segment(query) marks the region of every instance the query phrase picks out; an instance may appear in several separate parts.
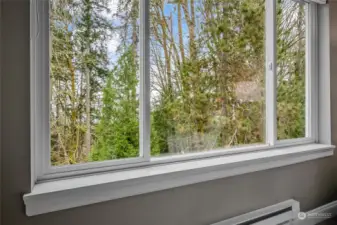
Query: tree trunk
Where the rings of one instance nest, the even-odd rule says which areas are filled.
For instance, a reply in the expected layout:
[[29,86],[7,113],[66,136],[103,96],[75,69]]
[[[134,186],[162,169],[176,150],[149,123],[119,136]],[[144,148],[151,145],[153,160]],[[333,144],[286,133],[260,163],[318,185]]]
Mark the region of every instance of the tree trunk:
[[134,0],[132,4],[131,14],[132,26],[132,49],[134,57],[135,62],[134,62],[136,66],[137,63],[137,51],[138,37],[138,33],[137,22],[139,11],[138,9],[139,5],[137,0]]
[[85,70],[86,80],[86,119],[86,125],[87,131],[86,129],[85,144],[85,152],[87,156],[90,152],[91,148],[91,108],[90,89],[90,71],[88,67],[86,66]]
[[185,61],[185,57],[184,46],[183,39],[182,24],[182,20],[181,5],[180,0],[179,0],[178,4],[177,8],[178,6],[178,27],[179,41],[179,45],[181,56],[181,60],[183,64]]

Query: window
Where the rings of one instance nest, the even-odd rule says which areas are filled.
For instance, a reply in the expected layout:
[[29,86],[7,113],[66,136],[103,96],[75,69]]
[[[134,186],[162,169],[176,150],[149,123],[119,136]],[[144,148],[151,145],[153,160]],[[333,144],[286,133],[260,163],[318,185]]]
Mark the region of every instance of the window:
[[306,90],[306,33],[305,14],[307,5],[292,1],[293,0],[284,0],[278,2],[277,13],[277,66],[278,64],[277,73],[277,136],[279,140],[308,137],[306,135],[305,123],[306,119]]
[[252,144],[260,144],[265,143],[264,125],[265,119],[264,107],[265,103],[264,81],[265,59],[265,9],[263,0],[239,1],[211,1],[207,0],[187,1],[168,1],[165,5],[160,1],[153,0],[150,8],[151,22],[151,94],[152,138],[159,143],[152,142],[152,149],[158,145],[160,154],[182,154],[220,149],[225,149]]
[[33,37],[32,50],[32,144],[36,149],[37,179],[84,173],[222,155],[229,153],[273,148],[285,145],[313,143],[317,140],[317,34],[317,4],[309,1],[277,0],[223,0],[219,1],[203,0],[139,0],[126,1],[80,0],[70,1],[52,0],[49,4],[44,2],[37,6],[38,16],[46,20],[38,20],[32,28]]
[[32,181],[31,192],[23,196],[28,216],[35,215],[157,191],[264,170],[331,156],[334,148],[331,144],[329,27],[329,8],[323,0],[294,1],[290,0],[138,0],[125,1],[115,0],[76,0],[72,1],[52,0],[31,0],[31,117]]

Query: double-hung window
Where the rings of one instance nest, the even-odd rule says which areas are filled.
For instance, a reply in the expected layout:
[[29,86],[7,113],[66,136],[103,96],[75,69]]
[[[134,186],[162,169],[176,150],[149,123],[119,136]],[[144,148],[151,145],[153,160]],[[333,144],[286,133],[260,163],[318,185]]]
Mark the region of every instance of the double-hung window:
[[85,0],[32,0],[31,99],[33,185],[42,183],[46,185],[54,179],[89,174],[106,171],[113,173],[128,173],[125,177],[132,177],[141,170],[177,165],[173,170],[185,165],[207,167],[203,160],[218,160],[236,157],[236,161],[244,159],[246,154],[282,154],[292,147],[298,151],[304,146],[313,149],[321,143],[319,132],[323,132],[323,128],[319,129],[319,104],[328,105],[318,102],[324,91],[319,86],[319,79],[323,79],[324,65],[319,66],[320,59],[319,32],[319,5],[326,2],[283,0]]

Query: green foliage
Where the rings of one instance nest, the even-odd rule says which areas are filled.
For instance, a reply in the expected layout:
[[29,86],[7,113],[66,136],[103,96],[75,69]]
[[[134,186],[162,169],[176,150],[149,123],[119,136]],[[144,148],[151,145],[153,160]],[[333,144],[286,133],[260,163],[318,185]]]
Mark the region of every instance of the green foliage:
[[119,59],[117,65],[112,72],[103,91],[103,103],[102,116],[96,130],[96,135],[97,139],[91,157],[93,161],[121,158],[134,157],[138,156],[139,138],[139,127],[137,107],[138,105],[138,100],[136,94],[136,89],[138,82],[136,75],[136,66],[134,62],[134,57],[132,52],[129,48]]
[[[278,13],[277,17],[278,21],[278,39],[277,43],[278,49],[278,78],[277,101],[277,113],[278,139],[288,139],[305,137],[305,19],[304,6],[299,4],[294,5],[294,3],[290,4],[288,0],[280,0],[278,6]],[[292,22],[288,21],[295,13],[297,19]],[[290,24],[287,26],[279,21],[285,21]]]
[[73,164],[87,161],[88,151],[90,152],[90,146],[85,146],[85,134],[91,127],[100,110],[92,104],[99,100],[99,95],[102,89],[101,84],[106,78],[109,71],[107,67],[108,63],[107,50],[106,42],[111,25],[107,18],[100,16],[101,13],[107,12],[107,1],[103,0],[72,0],[68,1],[58,0],[54,0],[51,4],[51,13],[50,20],[52,47],[51,62],[51,102],[52,108],[50,117],[51,119],[51,138],[52,156],[52,165]]
[[[139,154],[139,131],[138,108],[139,102],[137,94],[137,88],[138,84],[137,73],[138,66],[135,62],[135,58],[134,53],[131,47],[128,47],[118,60],[117,64],[108,78],[106,86],[103,91],[103,106],[100,121],[96,128],[96,135],[97,139],[93,148],[91,156],[91,161],[97,161],[122,158],[137,157]],[[159,150],[157,145],[155,132],[152,132],[152,150],[153,154],[157,154]]]
[[[169,15],[166,1],[152,0],[150,6],[151,30],[151,155],[159,155],[165,153],[180,153],[192,151],[204,151],[212,149],[264,142],[265,128],[264,114],[265,100],[265,12],[265,0],[242,0],[238,2],[231,0],[175,1],[170,3],[174,12]],[[55,0],[52,9],[52,19],[51,28],[53,40],[52,45],[53,49],[51,71],[53,93],[52,98],[52,161],[54,165],[135,157],[139,156],[139,51],[139,0],[118,0],[117,11],[109,15],[109,0],[75,0],[67,2]],[[279,0],[277,11],[277,72],[277,113],[278,139],[305,137],[305,39],[304,6],[289,0]],[[118,49],[112,53],[116,61],[114,67],[109,59],[111,53],[108,52],[109,39],[118,36],[121,43]],[[85,146],[86,134],[89,129],[92,140],[88,155],[83,152],[89,148]],[[242,97],[242,93],[254,86],[257,93]],[[85,85],[88,77],[90,82],[90,87]]]

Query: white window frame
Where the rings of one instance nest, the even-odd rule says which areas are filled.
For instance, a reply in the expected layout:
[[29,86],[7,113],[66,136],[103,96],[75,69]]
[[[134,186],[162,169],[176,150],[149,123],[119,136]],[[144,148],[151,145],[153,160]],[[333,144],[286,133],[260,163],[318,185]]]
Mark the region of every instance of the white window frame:
[[[49,111],[49,76],[45,76],[49,73],[49,6],[47,0],[32,0],[34,13],[39,17],[32,18],[32,33],[38,33],[38,36],[32,34],[32,58],[31,101],[32,109],[31,113],[32,127],[32,149],[36,150],[36,179],[41,180],[81,174],[142,166],[217,156],[267,149],[273,149],[278,147],[313,143],[317,142],[317,73],[317,29],[306,29],[306,118],[306,137],[277,141],[276,102],[277,91],[276,86],[276,70],[277,66],[276,59],[276,0],[266,0],[266,21],[265,26],[266,40],[265,44],[266,48],[266,104],[265,122],[266,132],[265,144],[255,144],[244,147],[234,147],[230,149],[220,149],[197,153],[164,157],[150,157],[150,94],[149,51],[149,0],[142,0],[140,6],[140,111],[140,156],[136,158],[119,159],[110,161],[96,162],[67,166],[52,167],[50,160]],[[308,3],[308,10],[306,10],[306,28],[317,28],[317,3]]]
[[[92,162],[70,166],[52,167],[50,162],[49,99],[49,66],[49,0],[31,0],[31,131],[31,150],[32,192],[24,196],[27,215],[34,215],[139,194],[215,179],[283,166],[333,155],[334,146],[331,145],[330,112],[330,67],[329,44],[329,8],[325,5],[318,6],[317,0],[308,3],[306,26],[307,30],[306,34],[307,38],[306,65],[310,65],[306,70],[306,103],[307,107],[306,126],[306,138],[277,141],[276,106],[276,54],[276,0],[266,0],[266,16],[269,12],[270,17],[266,17],[266,124],[266,143],[228,149],[161,157],[150,157],[150,88],[149,65],[149,22],[149,0],[141,0],[140,9],[140,19],[141,23],[140,32],[140,85],[140,158],[123,159],[100,162]],[[69,194],[77,195],[70,201],[66,199]],[[92,191],[91,197],[86,199],[87,191]],[[50,205],[50,199],[57,199],[54,205]],[[73,187],[81,190],[75,193],[71,192]],[[106,191],[102,198],[102,190]],[[76,179],[80,175],[86,175]],[[109,171],[111,173],[100,173]]]

